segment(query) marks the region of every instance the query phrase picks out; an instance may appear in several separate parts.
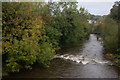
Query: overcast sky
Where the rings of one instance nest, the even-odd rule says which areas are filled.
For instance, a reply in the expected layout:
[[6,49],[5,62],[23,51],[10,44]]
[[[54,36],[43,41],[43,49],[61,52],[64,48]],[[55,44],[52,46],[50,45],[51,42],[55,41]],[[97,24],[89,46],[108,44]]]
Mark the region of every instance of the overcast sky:
[[[110,10],[114,4],[115,1],[120,1],[118,0],[60,0],[64,2],[65,1],[72,2],[76,1],[80,3],[78,4],[80,8],[81,6],[87,9],[89,13],[96,15],[106,15],[110,13]],[[61,1],[59,0],[51,0],[54,1]],[[50,0],[48,0],[48,1],[49,1]]]
[[80,8],[81,6],[87,9],[89,13],[96,15],[106,15],[110,13],[110,10],[114,4],[115,1],[120,1],[118,0],[75,0],[80,3],[78,4]]
[[[120,1],[118,0],[17,0],[15,1],[28,2],[37,2],[46,1],[44,2],[48,1],[46,2],[51,1],[55,2],[60,1],[67,2],[65,1],[70,2],[75,2],[75,1],[79,2],[78,6],[81,7],[83,7],[88,10],[89,13],[96,15],[108,15],[110,12],[110,10],[114,4],[115,1]],[[2,0],[4,2],[9,0]]]
[[83,7],[88,10],[89,13],[96,15],[106,15],[110,13],[110,10],[114,4],[114,2],[79,2],[78,6],[81,7]]

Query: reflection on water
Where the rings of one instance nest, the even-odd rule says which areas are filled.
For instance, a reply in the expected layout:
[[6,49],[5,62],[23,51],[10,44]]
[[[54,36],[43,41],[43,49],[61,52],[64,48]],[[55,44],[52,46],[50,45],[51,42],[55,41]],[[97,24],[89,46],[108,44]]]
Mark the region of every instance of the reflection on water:
[[114,67],[112,62],[105,59],[102,50],[103,52],[103,47],[101,39],[97,40],[96,35],[92,34],[91,33],[89,40],[88,40],[84,43],[82,47],[80,46],[72,47],[64,49],[59,52],[60,54],[55,55],[55,56],[52,62],[50,67],[46,69],[42,69],[38,66],[36,66],[30,71],[22,73],[15,74],[10,76],[11,77],[15,77],[20,78],[18,77],[26,78],[24,77],[40,78],[40,77],[43,78],[47,77],[48,78],[69,78],[67,77],[76,78],[116,78],[118,77],[118,73],[116,68]]

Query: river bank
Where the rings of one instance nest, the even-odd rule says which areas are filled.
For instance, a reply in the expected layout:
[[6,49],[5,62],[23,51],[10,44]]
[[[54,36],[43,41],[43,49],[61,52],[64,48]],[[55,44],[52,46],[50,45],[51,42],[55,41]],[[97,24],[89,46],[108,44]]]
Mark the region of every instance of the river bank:
[[68,48],[64,49],[63,49],[58,53],[60,54],[55,55],[55,56],[51,63],[50,67],[46,68],[41,68],[38,65],[34,66],[32,70],[15,74],[12,74],[7,77],[8,78],[118,78],[118,68],[116,66],[112,65],[114,63],[105,58],[105,57],[103,53],[103,46],[100,41],[97,40],[96,35],[92,34],[91,33],[89,40],[86,40],[84,44],[81,46],[72,47],[72,46]]

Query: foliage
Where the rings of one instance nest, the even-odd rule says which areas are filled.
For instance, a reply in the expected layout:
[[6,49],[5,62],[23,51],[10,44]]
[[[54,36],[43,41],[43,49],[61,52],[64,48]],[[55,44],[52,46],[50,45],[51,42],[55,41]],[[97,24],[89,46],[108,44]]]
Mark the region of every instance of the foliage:
[[[55,23],[54,24],[55,28],[59,29],[59,30],[62,34],[61,38],[60,40],[62,45],[65,44],[77,43],[84,39],[88,32],[86,31],[88,31],[87,16],[88,14],[84,8],[80,8],[78,11],[77,6],[76,4],[78,3],[72,2],[67,2],[69,3],[63,2],[61,2],[59,3],[61,7],[56,7],[58,8],[54,11],[55,19],[54,17],[55,21],[54,19]],[[62,11],[57,11],[60,10],[60,9],[62,6]],[[57,13],[58,15],[55,14]]]
[[120,13],[119,15],[120,11],[120,1],[116,1],[113,6],[113,8],[112,8],[110,13],[110,17],[116,20],[120,20]]
[[[112,8],[110,13],[110,17],[115,20],[118,27],[117,28],[119,31],[120,29],[120,25],[119,27],[120,23],[119,25],[120,21],[120,1],[116,1],[113,6],[113,8]],[[120,34],[118,30],[117,32],[114,32],[118,34],[115,38],[119,39],[117,40],[119,41],[115,41],[118,43],[115,43],[119,45],[116,47],[118,55],[117,53],[116,55],[118,66],[120,66]],[[113,27],[114,27],[114,26],[113,25]]]
[[104,21],[103,25],[102,26],[102,31],[104,35],[103,38],[105,47],[107,51],[108,53],[108,51],[113,53],[117,52],[118,44],[118,26],[116,22],[110,18],[106,18]]
[[50,63],[51,59],[52,60],[55,53],[55,49],[51,46],[53,45],[47,42],[42,42],[40,46],[39,54],[37,56],[37,62],[41,64],[42,64],[43,67],[48,67]]
[[[43,37],[41,33],[42,33],[41,29],[42,25],[42,21],[40,17],[35,15],[36,13],[33,12],[30,7],[31,5],[35,6],[33,4],[29,3],[4,3],[3,6],[3,54],[7,55],[6,58],[5,63],[6,61],[6,71],[11,72],[19,72],[21,68],[22,69],[31,69],[31,65],[39,59],[37,56],[40,54],[44,55],[45,57],[49,55],[44,54],[42,51],[44,47],[41,47],[41,43],[40,45],[39,42]],[[53,55],[53,51],[51,48],[50,50],[48,50],[50,54]],[[24,7],[20,9],[15,8],[20,6],[23,5]],[[43,62],[41,61],[46,61],[41,59],[42,60],[38,62],[41,62],[44,64],[47,64],[47,62]],[[9,10],[7,6],[10,6],[10,8]],[[26,12],[22,12],[25,10],[27,10]],[[52,46],[48,46],[46,47],[50,47]],[[49,60],[51,59],[50,57]],[[40,51],[41,49],[41,53]],[[51,50],[51,53],[50,51]]]
[[120,12],[119,8],[120,10],[120,3],[118,0],[116,3],[115,1],[115,5],[114,3],[112,10],[111,8],[110,14],[105,17],[104,16],[104,20],[103,23],[97,26],[97,31],[100,31],[102,33],[103,43],[104,41],[105,52],[108,53],[113,53],[110,55],[114,55],[115,57],[114,58],[120,67],[120,44],[119,46],[120,42],[120,37],[118,29],[119,30],[120,29],[119,26],[120,15],[118,14],[120,14],[119,10]]
[[89,16],[88,12],[83,8],[77,9],[77,3],[73,2],[61,2],[55,3],[57,2],[49,3],[23,3],[20,2],[16,3],[3,3],[3,7],[2,11],[3,17],[3,25],[2,29],[3,33],[2,37],[3,41],[3,45],[2,47],[3,51],[5,71],[10,72],[18,72],[22,70],[23,69],[32,69],[32,65],[36,62],[38,62],[41,66],[48,67],[55,54],[56,50],[60,49],[60,45],[78,43],[85,39],[85,37],[89,34],[89,30],[90,28],[87,20]]

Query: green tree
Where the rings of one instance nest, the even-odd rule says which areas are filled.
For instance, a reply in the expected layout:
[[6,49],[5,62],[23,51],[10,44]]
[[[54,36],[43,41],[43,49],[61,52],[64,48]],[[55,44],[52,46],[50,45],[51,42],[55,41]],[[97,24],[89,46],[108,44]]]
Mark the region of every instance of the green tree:
[[2,26],[3,32],[2,38],[3,40],[3,47],[2,45],[3,52],[4,70],[10,72],[18,72],[25,69],[32,69],[32,65],[36,62],[40,64],[41,66],[48,67],[55,54],[56,50],[60,49],[61,46],[64,46],[64,44],[71,44],[78,43],[85,39],[89,32],[89,25],[87,21],[89,13],[83,8],[77,9],[77,3],[75,2],[52,2],[46,3],[42,2],[38,3],[25,3],[21,2],[15,3],[11,2],[9,3],[3,3],[3,7],[2,12],[3,16],[3,28]]

